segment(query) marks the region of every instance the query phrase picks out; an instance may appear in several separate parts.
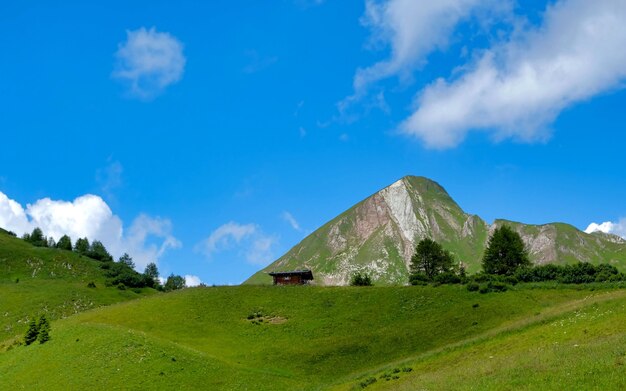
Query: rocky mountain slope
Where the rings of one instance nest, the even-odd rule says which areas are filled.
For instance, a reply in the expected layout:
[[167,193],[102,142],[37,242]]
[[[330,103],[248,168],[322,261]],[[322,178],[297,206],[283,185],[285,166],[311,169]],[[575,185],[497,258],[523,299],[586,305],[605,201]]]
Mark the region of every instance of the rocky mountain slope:
[[528,248],[534,263],[568,263],[581,260],[594,263],[609,262],[624,270],[626,266],[626,241],[614,235],[598,234],[587,234],[570,225],[559,223],[540,225],[529,225],[497,219],[491,226],[477,216],[465,213],[438,183],[423,177],[407,176],[358,203],[311,234],[272,264],[252,276],[246,283],[268,283],[272,281],[266,272],[309,268],[313,270],[316,283],[322,285],[346,285],[354,272],[363,271],[371,275],[377,284],[406,284],[408,277],[408,266],[416,244],[424,237],[433,238],[454,254],[470,273],[480,270],[480,261],[490,233],[498,226],[506,223],[520,233]]

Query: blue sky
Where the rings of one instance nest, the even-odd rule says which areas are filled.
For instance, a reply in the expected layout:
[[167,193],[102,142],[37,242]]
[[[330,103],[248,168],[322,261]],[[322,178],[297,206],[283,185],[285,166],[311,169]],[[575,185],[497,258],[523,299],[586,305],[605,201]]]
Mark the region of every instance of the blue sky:
[[156,260],[162,274],[177,273],[212,284],[238,283],[282,254],[328,220],[369,195],[407,174],[427,176],[442,184],[463,209],[487,219],[504,218],[531,223],[566,221],[584,230],[591,222],[606,223],[601,229],[626,236],[625,128],[626,82],[626,6],[620,0],[533,2],[457,0],[436,3],[404,0],[338,1],[278,1],[148,2],[108,2],[106,7],[82,2],[3,2],[0,6],[0,225],[20,232],[39,224],[51,236],[66,232],[102,240],[115,253],[129,251],[139,265]]

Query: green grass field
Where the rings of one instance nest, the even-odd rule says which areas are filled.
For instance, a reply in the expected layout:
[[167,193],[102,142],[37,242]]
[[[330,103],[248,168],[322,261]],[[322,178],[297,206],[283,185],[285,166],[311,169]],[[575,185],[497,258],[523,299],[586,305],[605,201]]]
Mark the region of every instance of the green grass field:
[[[25,326],[31,318],[45,313],[50,319],[60,319],[90,309],[109,304],[130,300],[155,293],[153,289],[143,289],[138,291],[128,290],[122,291],[113,287],[106,287],[104,274],[100,267],[100,262],[64,250],[35,247],[0,230],[0,350],[13,342],[14,337],[23,335]],[[87,288],[88,282],[94,282],[97,288]]]
[[[576,385],[566,389],[622,389],[625,383],[620,368],[626,348],[625,318],[626,290],[591,288],[533,289],[521,286],[503,293],[481,294],[467,291],[462,286],[335,288],[311,287],[241,287],[194,288],[168,294],[162,294],[92,310],[52,322],[51,341],[43,345],[18,346],[0,354],[0,389],[276,389],[361,389],[360,383],[369,378],[378,379],[367,388],[437,389],[564,389],[561,384]],[[395,368],[412,368],[411,372],[393,373]]]

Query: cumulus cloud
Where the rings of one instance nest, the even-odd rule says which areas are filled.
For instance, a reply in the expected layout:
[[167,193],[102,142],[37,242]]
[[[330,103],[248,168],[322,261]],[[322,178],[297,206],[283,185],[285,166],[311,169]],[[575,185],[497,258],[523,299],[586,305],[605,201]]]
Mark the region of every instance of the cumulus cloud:
[[127,40],[119,45],[118,50],[115,55],[116,63],[113,77],[128,83],[132,95],[144,99],[150,99],[162,92],[166,87],[179,81],[182,77],[186,61],[183,51],[183,45],[177,38],[166,32],[157,32],[154,27],[148,30],[143,27],[137,30],[127,32]]
[[298,231],[302,231],[302,229],[300,225],[293,215],[289,212],[287,211],[282,212],[282,217],[294,230]]
[[619,236],[626,239],[626,218],[622,218],[617,222],[611,222],[609,221],[598,224],[599,223],[591,223],[585,230],[586,233],[601,232],[612,234]]
[[440,79],[428,86],[418,95],[414,112],[400,127],[405,133],[422,139],[427,146],[435,148],[446,148],[455,146],[462,141],[470,129],[487,131],[497,140],[513,138],[525,141],[543,140],[550,136],[549,126],[562,110],[574,104],[611,90],[621,88],[626,77],[626,30],[626,2],[619,0],[562,0],[547,8],[540,26],[526,28],[478,55],[475,61],[461,68],[458,77],[449,81]]
[[198,286],[203,283],[202,282],[201,280],[198,276],[192,275],[185,275],[184,277],[186,286],[189,287],[193,287]]
[[68,234],[74,241],[81,237],[87,237],[90,241],[97,240],[101,241],[116,259],[125,252],[129,253],[133,258],[138,270],[142,270],[150,262],[157,262],[166,250],[180,247],[181,243],[172,235],[171,223],[168,219],[155,218],[145,215],[141,215],[134,220],[129,229],[125,232],[122,220],[115,215],[103,199],[95,195],[86,195],[79,197],[72,201],[52,200],[48,198],[41,199],[25,207],[0,192],[0,227],[13,231],[20,235],[31,231],[36,227],[41,228],[45,235],[58,239],[62,236]]
[[272,261],[274,257],[273,247],[277,244],[278,240],[277,236],[264,234],[257,224],[242,224],[231,221],[219,227],[210,234],[208,238],[204,240],[196,246],[196,251],[204,253],[207,257],[211,257],[215,254],[227,251],[236,251],[238,255],[244,257],[249,263],[256,264],[266,264]]

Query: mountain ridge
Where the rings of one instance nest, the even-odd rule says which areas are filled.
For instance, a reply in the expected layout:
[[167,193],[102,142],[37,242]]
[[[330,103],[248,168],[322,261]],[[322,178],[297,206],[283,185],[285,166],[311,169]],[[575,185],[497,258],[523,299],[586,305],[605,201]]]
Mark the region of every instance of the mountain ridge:
[[531,260],[536,264],[555,263],[561,264],[582,261],[595,263],[606,262],[622,268],[626,267],[626,241],[614,235],[587,234],[566,223],[553,223],[533,225],[498,218],[490,225],[477,215],[466,213],[439,183],[425,177],[407,175],[360,201],[323,225],[267,267],[251,276],[245,283],[251,284],[270,283],[269,271],[308,268],[314,271],[317,285],[347,285],[352,274],[359,271],[368,273],[378,284],[405,284],[408,280],[408,268],[416,243],[424,237],[429,237],[439,242],[454,254],[458,262],[464,265],[469,273],[480,271],[480,262],[489,236],[495,228],[505,224],[510,226],[521,235],[529,250]]

